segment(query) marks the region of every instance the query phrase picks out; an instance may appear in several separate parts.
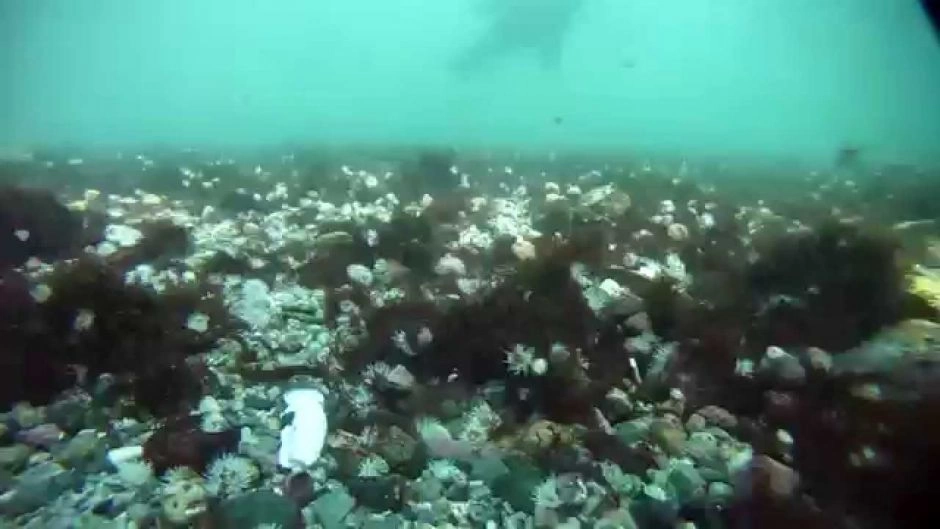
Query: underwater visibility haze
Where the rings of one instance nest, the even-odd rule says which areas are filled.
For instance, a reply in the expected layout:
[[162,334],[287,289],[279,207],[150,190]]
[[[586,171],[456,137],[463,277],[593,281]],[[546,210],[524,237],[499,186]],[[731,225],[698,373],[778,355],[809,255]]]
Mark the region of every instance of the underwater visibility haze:
[[859,145],[896,163],[937,156],[940,74],[936,42],[917,0],[760,1],[544,0],[391,0],[286,0],[277,2],[60,0],[6,0],[1,4],[3,142],[21,145],[48,142],[127,144],[158,142],[169,145],[297,141],[449,144],[546,148],[631,148],[714,154],[743,153],[802,156],[826,155],[843,144]]
[[935,1],[904,0],[0,0],[0,528],[53,529],[535,529],[922,529],[940,527],[940,44]]

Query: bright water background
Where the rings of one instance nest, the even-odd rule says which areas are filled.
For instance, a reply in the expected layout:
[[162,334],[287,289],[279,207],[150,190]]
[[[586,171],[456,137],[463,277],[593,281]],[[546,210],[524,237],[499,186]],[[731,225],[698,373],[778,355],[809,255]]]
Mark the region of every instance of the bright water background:
[[569,33],[561,69],[545,71],[533,56],[517,55],[466,78],[454,74],[447,64],[485,28],[471,0],[0,0],[0,143],[27,144],[32,142],[218,144],[296,141],[420,143],[547,148],[627,147],[688,153],[828,155],[846,142],[887,161],[936,161],[940,154],[940,49],[915,0],[586,0]]

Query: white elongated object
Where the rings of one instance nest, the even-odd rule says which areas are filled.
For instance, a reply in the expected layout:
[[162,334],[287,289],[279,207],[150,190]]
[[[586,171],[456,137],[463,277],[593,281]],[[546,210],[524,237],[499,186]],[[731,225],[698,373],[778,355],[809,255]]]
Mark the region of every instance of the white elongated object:
[[280,446],[278,454],[278,464],[282,467],[294,470],[301,470],[311,467],[319,458],[325,443],[328,428],[327,419],[324,408],[324,396],[319,390],[308,388],[288,390],[283,396],[288,406],[284,414],[292,413],[293,417],[290,423],[285,425],[281,431],[280,438]]

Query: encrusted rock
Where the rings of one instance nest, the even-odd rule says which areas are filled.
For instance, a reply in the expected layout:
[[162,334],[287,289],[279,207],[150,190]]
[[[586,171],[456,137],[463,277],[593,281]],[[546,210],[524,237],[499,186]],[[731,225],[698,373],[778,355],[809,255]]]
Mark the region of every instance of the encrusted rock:
[[650,435],[651,441],[662,449],[663,451],[672,456],[676,456],[682,453],[687,437],[686,432],[679,423],[677,419],[667,419],[656,419],[650,425]]
[[379,445],[379,453],[384,458],[393,466],[399,465],[411,460],[417,447],[418,443],[416,440],[397,426],[393,426],[389,428],[386,438]]

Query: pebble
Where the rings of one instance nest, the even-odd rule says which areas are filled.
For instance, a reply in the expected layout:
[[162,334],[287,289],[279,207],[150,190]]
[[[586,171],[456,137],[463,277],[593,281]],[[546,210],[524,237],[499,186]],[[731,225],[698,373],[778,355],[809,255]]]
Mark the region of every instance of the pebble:
[[0,513],[15,516],[30,512],[44,505],[57,497],[73,485],[74,475],[57,463],[47,462],[31,467],[20,475],[17,485],[9,494],[3,496],[0,502]]
[[738,421],[734,414],[721,407],[713,405],[709,405],[695,411],[694,414],[699,415],[704,418],[708,425],[717,426],[726,430],[733,430],[737,425]]
[[708,484],[707,495],[709,501],[714,504],[721,505],[726,505],[731,502],[735,493],[733,487],[727,483],[717,481]]
[[10,416],[21,429],[28,429],[40,425],[44,420],[44,413],[43,409],[34,407],[27,403],[17,403],[10,412]]
[[54,423],[66,432],[74,432],[79,430],[84,426],[84,422],[87,414],[89,401],[77,398],[68,398],[59,400],[49,405],[46,411],[47,421]]
[[324,529],[340,529],[344,527],[343,520],[347,515],[356,506],[356,500],[343,489],[337,489],[326,494],[316,499],[312,504],[312,509],[318,521],[323,525]]
[[796,491],[799,484],[799,474],[793,469],[765,455],[759,455],[753,457],[749,465],[742,470],[738,477],[745,494],[749,493],[756,496],[776,500],[782,500],[791,497]]
[[13,445],[4,447],[0,447],[0,468],[9,471],[15,472],[23,468],[32,453],[32,449],[22,443],[18,443]]
[[640,529],[629,510],[623,509],[618,509],[605,513],[594,525],[594,529]]
[[97,431],[91,430],[82,430],[64,444],[55,454],[56,459],[69,466],[75,466],[81,463],[89,461],[104,450],[106,443],[104,438],[98,435]]
[[432,502],[444,496],[444,486],[440,481],[432,476],[427,476],[419,479],[412,484],[412,490],[416,497],[417,501],[422,502]]
[[362,529],[398,529],[405,526],[405,521],[399,514],[376,514],[367,518],[362,525]]
[[650,437],[653,442],[668,454],[675,456],[682,454],[687,437],[685,430],[680,425],[676,424],[672,421],[663,419],[656,419],[650,425]]
[[397,426],[393,426],[389,429],[387,438],[385,438],[379,448],[379,453],[393,467],[404,463],[412,459],[418,444],[416,440]]
[[614,427],[615,433],[625,444],[631,445],[646,438],[650,428],[651,422],[651,418],[640,418],[618,423]]
[[668,478],[669,483],[674,487],[680,503],[685,503],[702,495],[706,492],[706,482],[691,463],[677,462],[670,471]]
[[401,504],[401,499],[399,489],[399,480],[395,475],[379,478],[354,478],[349,480],[347,484],[350,493],[355,499],[357,504],[364,506],[374,511],[383,512],[389,510],[397,510]]
[[418,503],[411,504],[411,512],[416,521],[420,523],[435,524],[437,521],[437,514],[434,510],[432,504],[425,502]]
[[492,455],[484,455],[471,460],[471,477],[482,481],[491,486],[499,478],[510,473],[509,469],[505,463],[499,457]]
[[[220,526],[229,529],[253,529],[262,524],[275,524],[280,527],[293,527],[297,520],[299,512],[296,505],[288,498],[269,490],[260,490],[226,500],[219,507]],[[336,529],[341,526],[325,526],[326,529]]]

